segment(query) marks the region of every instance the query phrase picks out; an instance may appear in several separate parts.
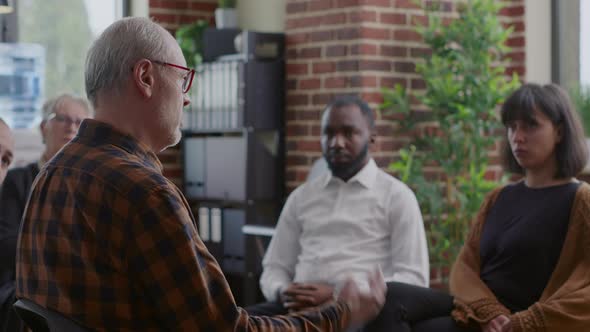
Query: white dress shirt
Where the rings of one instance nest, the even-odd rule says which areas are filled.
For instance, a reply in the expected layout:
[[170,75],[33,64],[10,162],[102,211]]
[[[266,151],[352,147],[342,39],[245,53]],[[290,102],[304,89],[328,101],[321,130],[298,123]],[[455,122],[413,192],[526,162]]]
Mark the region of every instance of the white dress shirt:
[[366,274],[380,265],[386,281],[397,281],[427,287],[429,283],[429,264],[427,247],[422,217],[415,195],[406,185],[378,168],[372,159],[347,183],[327,172],[301,185],[289,196],[280,216],[276,229],[263,261],[263,272],[260,281],[262,291],[268,301],[276,301],[279,290],[294,282],[325,282],[337,287],[350,275],[361,288],[367,287]]

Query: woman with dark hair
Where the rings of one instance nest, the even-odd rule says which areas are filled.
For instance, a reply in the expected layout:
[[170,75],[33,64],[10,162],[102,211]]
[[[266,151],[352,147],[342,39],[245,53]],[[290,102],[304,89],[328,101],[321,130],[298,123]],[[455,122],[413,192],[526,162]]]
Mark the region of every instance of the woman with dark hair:
[[399,326],[392,327],[392,331],[436,331],[533,332],[590,331],[590,186],[575,179],[588,162],[588,151],[580,121],[566,93],[556,85],[524,84],[508,98],[501,109],[501,116],[507,135],[504,157],[507,170],[523,175],[523,179],[495,190],[487,196],[475,220],[466,242],[453,267],[450,278],[451,296],[437,291],[397,283],[390,292],[398,301],[400,313]]

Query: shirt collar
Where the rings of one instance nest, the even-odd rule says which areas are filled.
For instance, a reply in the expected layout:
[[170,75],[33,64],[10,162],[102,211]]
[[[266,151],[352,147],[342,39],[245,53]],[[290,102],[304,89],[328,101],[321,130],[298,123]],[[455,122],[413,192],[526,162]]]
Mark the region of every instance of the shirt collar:
[[102,145],[112,145],[122,149],[129,153],[138,157],[150,167],[161,173],[163,168],[161,163],[155,154],[144,144],[140,142],[132,136],[121,132],[108,124],[92,119],[84,119],[80,126],[77,134],[73,141],[77,141],[89,146],[96,147]]
[[[353,182],[357,182],[364,186],[368,189],[372,188],[375,182],[376,177],[379,170],[374,160],[371,158],[364,167],[351,178],[347,182],[351,183]],[[332,175],[331,171],[325,173],[322,182],[322,187],[327,186],[330,182],[335,181],[344,182],[340,179]]]

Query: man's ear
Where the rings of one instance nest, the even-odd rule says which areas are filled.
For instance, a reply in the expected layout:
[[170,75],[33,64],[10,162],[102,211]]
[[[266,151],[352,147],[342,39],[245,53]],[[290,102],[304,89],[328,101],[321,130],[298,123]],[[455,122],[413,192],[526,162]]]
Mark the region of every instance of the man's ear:
[[154,66],[152,62],[146,59],[142,59],[137,62],[133,68],[132,77],[132,81],[134,85],[138,90],[141,95],[147,98],[151,97],[153,93],[154,84],[155,80],[154,73]]
[[375,132],[371,132],[369,142],[370,140],[371,145],[372,144],[376,143],[376,140],[377,136]]

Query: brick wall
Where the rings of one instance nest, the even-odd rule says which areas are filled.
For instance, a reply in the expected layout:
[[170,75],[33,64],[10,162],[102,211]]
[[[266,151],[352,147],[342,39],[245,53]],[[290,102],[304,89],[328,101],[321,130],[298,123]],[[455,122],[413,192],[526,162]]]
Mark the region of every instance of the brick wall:
[[213,13],[217,6],[218,0],[149,0],[149,16],[173,33],[180,25],[192,23],[200,19],[204,19],[214,23]]
[[[286,109],[287,151],[286,187],[291,190],[304,181],[312,161],[321,155],[319,140],[320,127],[319,119],[322,109],[330,99],[339,94],[359,94],[375,108],[382,100],[380,92],[381,87],[392,87],[398,83],[410,89],[424,89],[424,83],[415,72],[415,64],[428,52],[414,28],[416,24],[425,24],[427,17],[409,0],[288,0],[286,9],[287,59],[287,102]],[[507,69],[507,74],[514,72],[524,76],[524,0],[516,0],[508,3],[501,13],[503,22],[508,26],[514,26],[514,31],[507,43],[513,48],[509,56],[512,60]],[[398,149],[405,145],[410,138],[398,135],[396,122],[377,114],[378,143],[372,154],[380,166],[385,167],[396,158]],[[443,16],[455,17],[455,1],[443,1]],[[491,176],[499,176],[500,168],[496,166],[491,168]],[[492,160],[497,161],[497,152],[492,151]],[[426,123],[422,126],[432,126]]]

